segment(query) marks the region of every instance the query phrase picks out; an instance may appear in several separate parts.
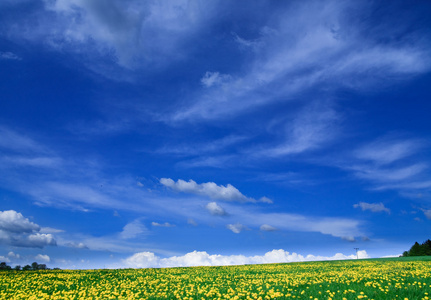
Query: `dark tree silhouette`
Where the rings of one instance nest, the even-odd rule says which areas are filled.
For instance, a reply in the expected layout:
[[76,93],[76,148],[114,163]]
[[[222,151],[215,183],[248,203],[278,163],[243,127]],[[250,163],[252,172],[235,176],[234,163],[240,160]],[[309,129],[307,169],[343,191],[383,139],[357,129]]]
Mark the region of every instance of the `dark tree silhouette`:
[[402,256],[406,257],[409,256],[431,256],[431,240],[429,239],[421,244],[420,244],[417,242],[411,247],[409,251],[405,251]]

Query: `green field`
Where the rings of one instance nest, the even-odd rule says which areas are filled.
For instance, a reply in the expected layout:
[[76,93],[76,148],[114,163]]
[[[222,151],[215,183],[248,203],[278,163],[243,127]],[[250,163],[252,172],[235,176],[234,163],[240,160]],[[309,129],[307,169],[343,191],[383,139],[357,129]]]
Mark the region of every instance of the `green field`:
[[431,293],[431,257],[408,257],[400,258],[314,262],[216,267],[201,267],[154,269],[81,270],[10,271],[0,272],[0,299],[7,299],[427,299]]

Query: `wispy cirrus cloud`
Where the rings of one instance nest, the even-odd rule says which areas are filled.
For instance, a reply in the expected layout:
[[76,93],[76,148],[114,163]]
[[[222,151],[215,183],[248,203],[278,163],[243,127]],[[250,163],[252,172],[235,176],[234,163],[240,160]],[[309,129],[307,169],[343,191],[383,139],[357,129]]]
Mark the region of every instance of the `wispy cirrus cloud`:
[[156,222],[152,222],[151,225],[155,227],[165,227],[169,228],[171,227],[175,227],[175,225],[168,222],[160,223]]
[[239,223],[234,223],[236,224],[228,224],[227,223],[226,228],[230,230],[234,233],[239,234],[241,231],[249,229],[244,225]]
[[429,172],[429,162],[424,154],[429,147],[429,143],[423,139],[410,138],[392,133],[385,136],[380,137],[358,146],[354,149],[348,152],[343,151],[336,157],[329,159],[325,158],[321,160],[317,159],[318,163],[338,168],[348,172],[355,178],[369,184],[371,190],[377,191],[390,190],[395,190],[406,196],[426,192],[431,186],[431,176]]
[[22,60],[22,58],[15,54],[11,52],[1,52],[0,50],[0,60]]
[[[168,60],[173,61],[183,58],[188,41],[211,21],[211,15],[217,11],[217,3],[206,3],[204,7],[200,2],[179,1],[166,3],[157,1],[148,1],[144,3],[134,0],[97,2],[78,0],[44,0],[40,5],[26,6],[33,19],[13,25],[7,24],[4,31],[0,32],[18,40],[24,39],[50,47],[58,51],[73,53],[78,57],[85,59],[88,67],[101,73],[112,73],[115,69],[110,63],[114,62],[120,66],[130,69],[150,65],[155,66],[166,65]],[[20,3],[10,3],[9,6],[20,5]],[[86,59],[87,54],[91,56],[92,60]],[[108,60],[103,64],[103,59]],[[113,80],[116,76],[110,76]]]
[[364,211],[368,210],[372,212],[385,212],[389,214],[390,214],[390,209],[386,208],[383,203],[375,203],[359,202],[358,204],[354,204],[353,208],[360,208]]
[[132,239],[144,234],[148,231],[146,227],[142,224],[140,220],[135,220],[123,226],[123,230],[119,235],[121,239]]
[[262,231],[266,231],[270,232],[273,231],[277,231],[278,229],[272,226],[267,224],[264,224],[260,226],[260,230]]
[[[270,24],[263,24],[259,32],[259,48],[241,72],[234,74],[224,74],[231,79],[220,86],[215,85],[203,91],[187,106],[172,115],[171,120],[175,121],[192,120],[217,120],[243,114],[275,102],[286,102],[297,98],[303,92],[311,90],[327,90],[346,87],[358,90],[368,90],[377,83],[391,84],[386,78],[408,79],[413,75],[425,72],[431,68],[428,41],[419,38],[415,39],[408,37],[393,43],[379,43],[381,38],[378,34],[364,35],[362,24],[348,17],[350,11],[353,9],[366,16],[373,9],[371,4],[332,1],[323,3],[316,1],[310,1],[306,3],[287,5],[274,16]],[[377,32],[395,32],[399,29],[386,27]],[[242,46],[247,43],[237,37],[236,41]],[[369,80],[369,73],[373,73],[373,80]]]
[[357,158],[375,163],[376,165],[380,165],[389,164],[398,160],[406,158],[415,154],[425,146],[423,141],[411,139],[398,139],[394,137],[385,137],[379,139],[364,146],[356,150],[354,153]]
[[12,151],[20,153],[45,153],[48,151],[46,147],[43,146],[39,143],[27,135],[28,134],[21,133],[3,126],[0,126],[0,137],[1,135],[0,143],[0,147],[7,151]]
[[292,121],[288,121],[281,125],[281,129],[285,136],[280,138],[281,141],[279,145],[271,146],[266,145],[264,150],[259,151],[251,150],[252,155],[272,157],[278,157],[297,154],[317,149],[328,144],[336,138],[338,130],[338,124],[340,120],[340,115],[333,109],[320,104],[314,104],[298,112],[296,117]]

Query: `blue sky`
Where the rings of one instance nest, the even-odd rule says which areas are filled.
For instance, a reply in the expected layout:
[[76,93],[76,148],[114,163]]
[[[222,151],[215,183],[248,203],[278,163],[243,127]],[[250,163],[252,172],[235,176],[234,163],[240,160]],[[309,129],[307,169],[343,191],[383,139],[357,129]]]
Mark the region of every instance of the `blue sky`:
[[430,1],[338,1],[189,1],[5,0],[0,3],[0,259],[12,265],[37,262],[60,268],[142,267],[276,262],[354,257],[356,247],[361,257],[397,256],[413,244],[430,238],[431,210],[430,136],[431,5]]

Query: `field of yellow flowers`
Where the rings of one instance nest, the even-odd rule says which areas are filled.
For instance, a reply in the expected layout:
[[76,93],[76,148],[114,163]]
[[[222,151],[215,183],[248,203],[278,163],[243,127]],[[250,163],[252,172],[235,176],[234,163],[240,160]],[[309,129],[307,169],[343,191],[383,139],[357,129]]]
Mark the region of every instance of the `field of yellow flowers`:
[[361,260],[318,262],[217,267],[201,267],[154,269],[74,270],[11,271],[0,272],[0,299],[403,299],[428,299],[431,288],[431,260],[381,259],[379,260]]

